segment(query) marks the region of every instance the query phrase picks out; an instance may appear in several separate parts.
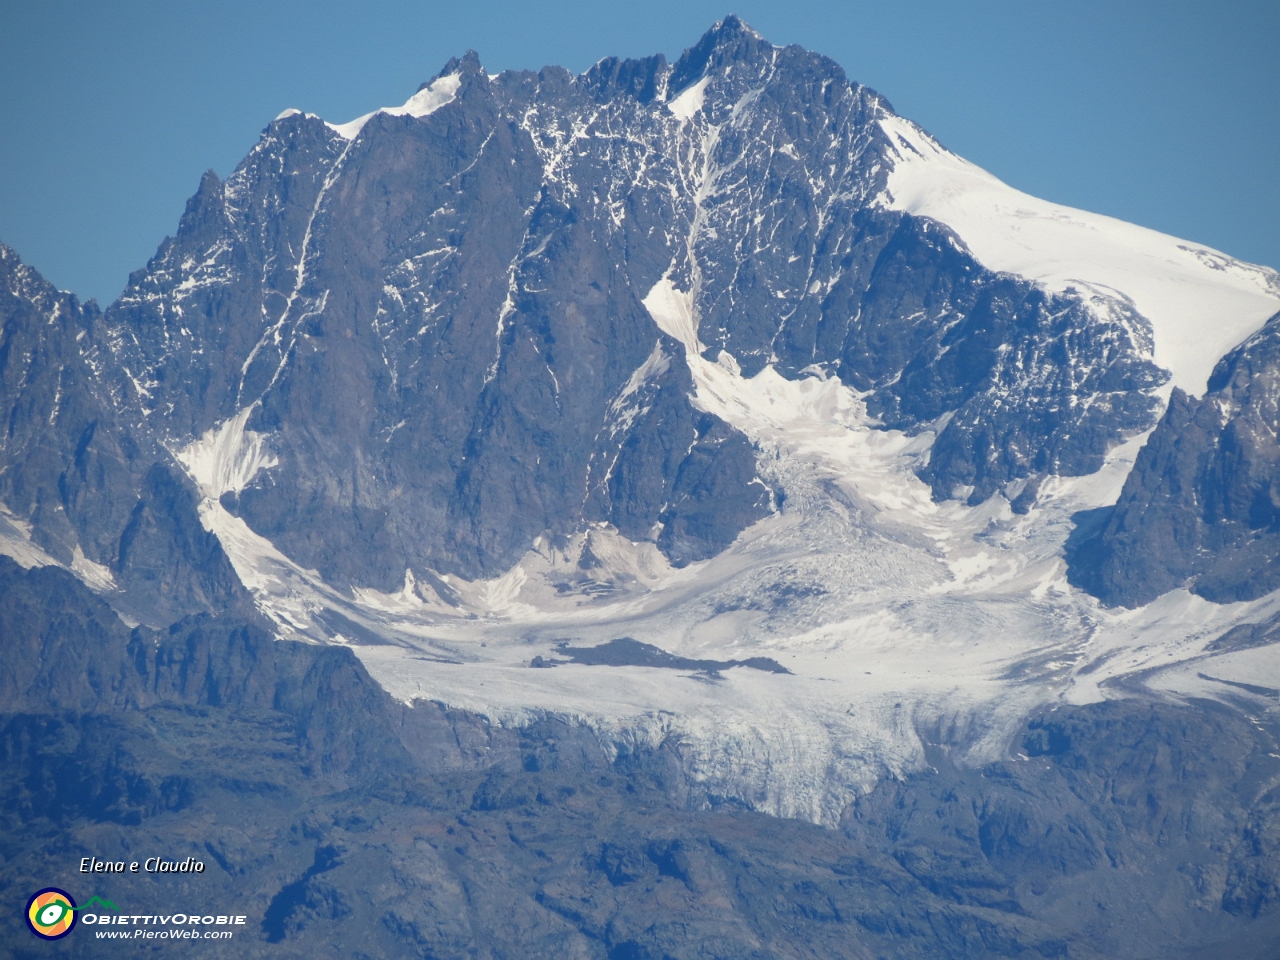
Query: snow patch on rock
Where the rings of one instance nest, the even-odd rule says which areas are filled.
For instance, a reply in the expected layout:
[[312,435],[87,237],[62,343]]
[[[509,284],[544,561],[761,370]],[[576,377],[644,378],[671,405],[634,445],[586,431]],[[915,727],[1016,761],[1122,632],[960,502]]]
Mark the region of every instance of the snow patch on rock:
[[260,470],[269,469],[278,463],[267,447],[265,435],[246,429],[246,424],[257,405],[250,405],[231,418],[208,430],[201,436],[176,453],[176,457],[196,483],[204,496],[215,500],[225,493],[242,491]]
[[429,85],[420,90],[399,107],[384,107],[343,124],[326,123],[330,128],[347,140],[354,140],[359,134],[370,118],[379,113],[394,116],[410,116],[421,119],[427,116],[454,100],[461,83],[461,74],[455,73],[438,78]]
[[682,121],[689,121],[702,110],[704,104],[706,89],[710,82],[710,76],[705,76],[684,90],[668,103],[668,108],[672,114]]

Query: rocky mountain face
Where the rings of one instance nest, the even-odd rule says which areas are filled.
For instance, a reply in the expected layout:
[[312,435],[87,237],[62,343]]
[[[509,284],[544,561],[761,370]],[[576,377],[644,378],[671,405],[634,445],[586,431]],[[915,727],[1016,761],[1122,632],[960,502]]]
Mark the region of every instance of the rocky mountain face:
[[1137,607],[1181,586],[1218,604],[1255,599],[1280,588],[1280,447],[1276,440],[1280,424],[1280,316],[1219,362],[1201,399],[1176,390],[1161,421],[1139,455],[1116,505],[1083,519],[1075,547],[1069,554],[1073,581],[1107,602]]
[[0,247],[0,316],[3,320],[3,341],[0,346],[0,397],[5,415],[3,442],[2,499],[9,511],[32,525],[39,544],[58,560],[70,566],[77,548],[92,560],[111,556],[117,534],[127,521],[130,504],[127,497],[102,496],[102,492],[133,486],[136,460],[146,460],[153,450],[139,450],[137,441],[120,428],[115,402],[98,394],[94,367],[101,363],[92,341],[85,342],[99,312],[95,303],[82,305],[74,296],[57,291],[6,247]]
[[[834,375],[859,392],[878,426],[934,437],[917,470],[935,496],[979,504],[1000,491],[1024,512],[1045,477],[1092,474],[1115,443],[1154,424],[1167,374],[1153,362],[1152,327],[1127,298],[1086,284],[1060,291],[982,266],[951,228],[884,203],[886,178],[909,143],[889,125],[890,104],[816,53],[773,46],[731,16],[676,61],[605,59],[578,78],[556,68],[488,77],[474,54],[451,62],[407,104],[337,126],[295,110],[281,114],[226,183],[207,173],[173,236],[105,313],[53,288],[0,247],[0,400],[7,424],[0,448],[0,501],[50,557],[108,580],[131,615],[156,623],[245,601],[234,573],[198,522],[198,496],[176,454],[235,419],[264,445],[260,470],[215,489],[224,506],[291,559],[339,587],[399,588],[407,574],[491,577],[508,570],[540,536],[558,544],[593,524],[607,524],[633,543],[653,542],[676,567],[718,554],[751,524],[777,511],[789,492],[760,470],[753,441],[697,398],[688,361],[694,350],[747,378],[768,367],[791,379]],[[1211,600],[1254,598],[1275,587],[1268,507],[1273,447],[1263,400],[1271,362],[1265,337],[1234,353],[1201,402],[1176,393],[1115,510],[1077,532],[1071,580],[1109,603],[1140,604],[1184,582]]]
[[216,540],[198,521],[196,489],[150,428],[111,386],[110,365],[95,331],[101,317],[96,304],[81,305],[74,296],[56,290],[0,243],[0,407],[5,417],[0,443],[0,500],[12,521],[28,526],[32,541],[52,560],[71,567],[112,595],[118,607],[137,619],[160,625],[198,611],[253,610],[253,603]]
[[[1095,295],[1045,293],[1030,282],[985,270],[946,227],[878,205],[893,144],[877,121],[892,112],[881,96],[848,80],[835,63],[797,48],[775,48],[731,17],[676,62],[603,60],[580,78],[558,69],[487,77],[474,54],[450,64],[418,94],[420,116],[382,112],[341,128],[296,111],[277,119],[225,184],[207,174],[177,231],[102,318],[100,338],[111,358],[115,387],[170,444],[180,445],[247,409],[249,429],[267,435],[276,465],[227,497],[226,505],[293,559],[335,582],[396,588],[410,570],[493,576],[509,568],[541,533],[564,536],[590,522],[608,522],[633,541],[653,541],[677,565],[716,554],[748,525],[775,509],[779,494],[758,476],[751,447],[740,431],[691,403],[687,350],[727,353],[747,376],[770,364],[790,378],[824,370],[869,393],[868,407],[885,425],[914,432],[935,424],[940,435],[923,473],[937,496],[982,501],[1014,480],[1094,471],[1112,442],[1153,422],[1163,373],[1150,360],[1150,325],[1118,298],[1099,310]],[[691,298],[688,342],[654,322],[645,301],[661,282]]]

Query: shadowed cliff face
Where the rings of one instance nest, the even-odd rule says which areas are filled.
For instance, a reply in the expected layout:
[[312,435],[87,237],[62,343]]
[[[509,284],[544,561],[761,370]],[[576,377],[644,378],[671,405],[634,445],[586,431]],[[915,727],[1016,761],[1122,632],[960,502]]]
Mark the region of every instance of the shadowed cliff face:
[[1144,605],[1168,590],[1184,586],[1207,599],[1221,603],[1254,599],[1280,587],[1280,447],[1276,439],[1280,422],[1280,318],[1273,318],[1262,330],[1224,358],[1215,369],[1202,400],[1175,390],[1167,411],[1138,458],[1115,507],[1082,522],[1077,544],[1070,552],[1072,581],[1109,603],[1130,606]]
[[[0,887],[12,899],[51,882],[139,913],[159,911],[174,899],[233,907],[251,919],[231,943],[190,945],[196,956],[505,957],[529,956],[727,958],[780,956],[937,958],[1169,956],[1267,958],[1280,932],[1280,802],[1275,734],[1226,706],[1119,703],[1059,709],[1029,722],[1012,748],[1017,758],[976,770],[957,769],[938,751],[931,773],[882,783],[848,809],[838,831],[706,803],[669,749],[608,749],[590,731],[548,719],[515,731],[427,703],[406,707],[381,692],[348,649],[273,641],[252,623],[200,616],[161,632],[127,628],[74,578],[56,569],[23,570],[0,558],[0,703],[0,819],[5,837]],[[81,856],[128,860],[139,850],[206,862],[201,875],[81,877]],[[0,937],[20,952],[30,937],[10,912]],[[78,956],[106,956],[84,925],[73,933]]]

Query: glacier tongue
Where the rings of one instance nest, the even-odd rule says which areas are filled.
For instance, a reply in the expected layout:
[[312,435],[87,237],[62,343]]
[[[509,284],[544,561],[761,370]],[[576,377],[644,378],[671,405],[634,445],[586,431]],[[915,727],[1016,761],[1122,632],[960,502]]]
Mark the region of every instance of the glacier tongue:
[[1172,385],[1200,395],[1217,360],[1249,336],[1280,308],[1280,277],[1275,271],[1234,260],[1226,255],[1133,224],[1044,201],[1014,189],[982,169],[946,150],[911,121],[892,115],[878,121],[897,153],[882,202],[890,208],[934,219],[952,228],[986,267],[1026,277],[1058,292],[1072,286],[1098,290],[1130,300],[1155,328],[1155,362],[1172,372]]

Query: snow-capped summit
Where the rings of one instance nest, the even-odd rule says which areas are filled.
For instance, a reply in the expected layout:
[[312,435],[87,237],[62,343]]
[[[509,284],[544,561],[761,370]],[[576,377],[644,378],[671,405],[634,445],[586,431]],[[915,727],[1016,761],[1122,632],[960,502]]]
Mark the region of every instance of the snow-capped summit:
[[1280,275],[1269,269],[1243,263],[1217,251],[1115,219],[1049,203],[1016,190],[944,148],[909,120],[891,115],[879,121],[892,147],[892,172],[883,198],[886,206],[946,224],[960,236],[978,260],[991,269],[1026,277],[1058,293],[1074,287],[1120,294],[1153,324],[1154,361],[1172,373],[1171,384],[1201,394],[1216,361],[1258,329],[1280,306]]

